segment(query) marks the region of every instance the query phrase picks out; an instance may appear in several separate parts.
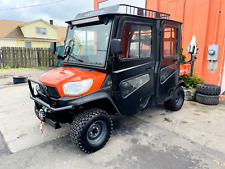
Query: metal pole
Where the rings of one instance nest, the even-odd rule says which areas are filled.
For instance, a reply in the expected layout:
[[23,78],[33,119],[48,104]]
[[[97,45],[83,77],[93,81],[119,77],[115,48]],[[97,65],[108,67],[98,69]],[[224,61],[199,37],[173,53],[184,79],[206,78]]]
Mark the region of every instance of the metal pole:
[[191,65],[190,76],[193,76],[194,63],[196,60],[196,55],[192,54],[191,55]]

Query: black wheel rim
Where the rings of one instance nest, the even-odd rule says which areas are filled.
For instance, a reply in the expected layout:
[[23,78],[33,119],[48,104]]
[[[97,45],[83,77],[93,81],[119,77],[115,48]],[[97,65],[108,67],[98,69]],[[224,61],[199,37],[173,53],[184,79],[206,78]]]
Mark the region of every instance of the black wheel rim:
[[182,103],[182,94],[181,93],[177,93],[177,95],[175,99],[177,105],[183,104]]
[[103,143],[101,142],[106,138],[107,132],[107,127],[105,122],[101,120],[97,120],[99,121],[96,121],[88,128],[87,133],[87,139],[89,143],[94,145],[99,144]]

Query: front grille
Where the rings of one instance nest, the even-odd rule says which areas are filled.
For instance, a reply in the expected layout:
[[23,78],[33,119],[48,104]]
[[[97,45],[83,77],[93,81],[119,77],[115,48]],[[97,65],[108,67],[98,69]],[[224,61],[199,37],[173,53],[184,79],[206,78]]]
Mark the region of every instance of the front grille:
[[[59,98],[60,96],[58,92],[56,87],[55,86],[43,85],[46,87],[48,94],[50,97]],[[40,87],[39,87],[41,92],[44,94],[44,92],[42,88]]]
[[54,97],[59,98],[60,96],[56,87],[54,86],[50,86],[46,85],[47,89],[47,91],[50,97]]

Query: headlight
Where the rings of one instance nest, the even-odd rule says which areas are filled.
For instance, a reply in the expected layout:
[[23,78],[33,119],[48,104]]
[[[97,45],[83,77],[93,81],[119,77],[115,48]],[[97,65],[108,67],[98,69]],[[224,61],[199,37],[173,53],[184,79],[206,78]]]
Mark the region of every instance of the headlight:
[[69,82],[63,85],[63,90],[65,94],[72,95],[78,95],[84,93],[89,90],[93,83],[93,80],[91,79],[88,79],[84,80],[76,82]]

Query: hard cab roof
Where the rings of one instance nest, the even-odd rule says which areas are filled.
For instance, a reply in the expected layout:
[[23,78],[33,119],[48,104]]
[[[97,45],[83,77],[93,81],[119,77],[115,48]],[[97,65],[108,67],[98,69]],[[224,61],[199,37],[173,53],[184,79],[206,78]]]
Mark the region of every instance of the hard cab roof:
[[[157,19],[169,20],[170,14],[165,13],[147,9],[146,8],[142,8],[129,5],[121,4],[117,4],[119,5],[109,6],[111,7],[101,8],[99,9],[86,12],[77,14],[74,20],[68,21],[65,23],[71,23],[72,21],[76,21],[84,19],[91,18],[98,16],[109,15],[127,15],[141,17]],[[177,22],[176,20],[175,22]],[[179,21],[178,23],[180,23]]]

